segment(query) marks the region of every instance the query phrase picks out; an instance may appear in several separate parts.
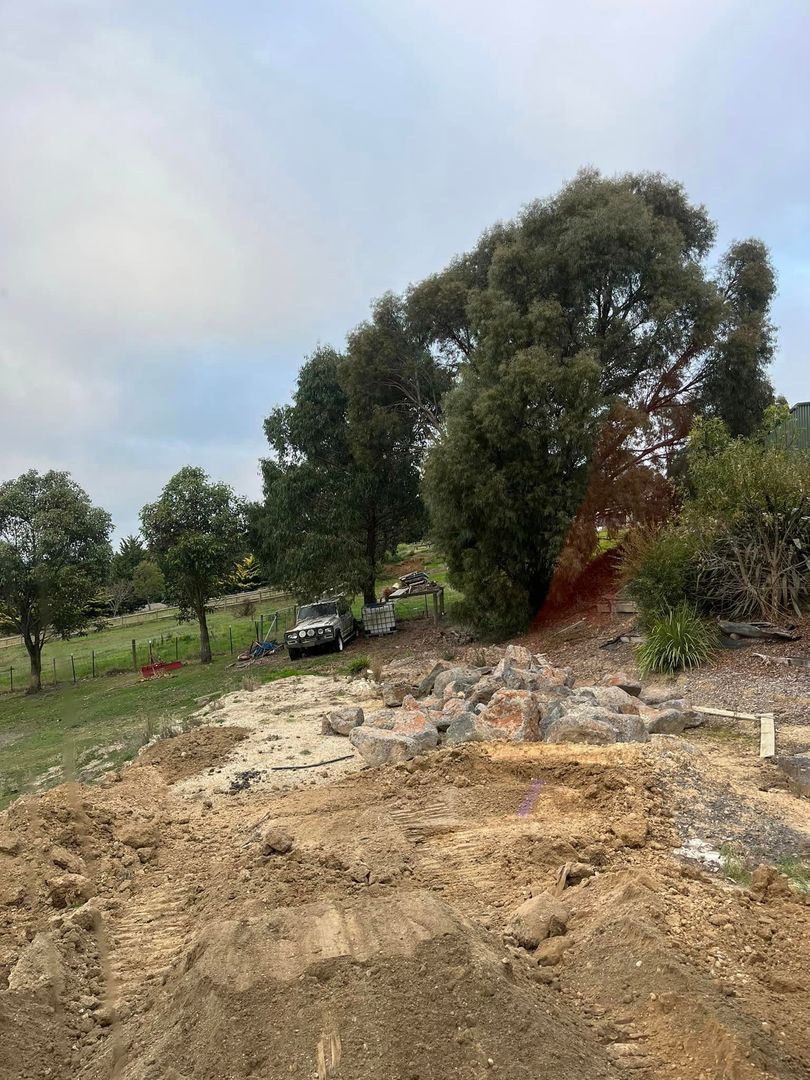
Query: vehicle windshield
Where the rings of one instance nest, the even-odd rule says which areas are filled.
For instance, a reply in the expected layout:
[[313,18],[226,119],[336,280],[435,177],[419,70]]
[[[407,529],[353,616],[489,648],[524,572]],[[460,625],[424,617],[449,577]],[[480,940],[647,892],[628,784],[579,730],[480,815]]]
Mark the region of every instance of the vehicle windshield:
[[300,608],[298,616],[299,621],[303,621],[337,614],[337,606],[335,602],[325,602],[305,605]]

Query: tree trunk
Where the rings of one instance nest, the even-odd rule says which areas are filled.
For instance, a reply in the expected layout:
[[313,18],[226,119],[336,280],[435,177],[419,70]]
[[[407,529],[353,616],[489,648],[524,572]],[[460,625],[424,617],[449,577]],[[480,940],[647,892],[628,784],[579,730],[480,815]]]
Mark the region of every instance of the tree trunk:
[[200,630],[200,659],[202,663],[210,663],[212,660],[211,648],[206,613],[204,605],[198,609],[198,618]]
[[29,687],[27,692],[31,694],[40,692],[42,688],[41,677],[41,670],[42,666],[41,659],[42,646],[38,642],[30,641],[26,638],[25,643],[30,659],[30,678]]
[[539,613],[543,607],[548,596],[551,584],[551,580],[549,576],[545,574],[538,574],[533,577],[528,586],[528,596],[531,618],[535,618]]
[[363,595],[365,604],[376,604],[376,516],[372,513],[367,525],[366,548],[366,572],[363,583]]
[[363,592],[364,604],[368,605],[376,603],[375,578],[373,571],[371,571],[363,585]]

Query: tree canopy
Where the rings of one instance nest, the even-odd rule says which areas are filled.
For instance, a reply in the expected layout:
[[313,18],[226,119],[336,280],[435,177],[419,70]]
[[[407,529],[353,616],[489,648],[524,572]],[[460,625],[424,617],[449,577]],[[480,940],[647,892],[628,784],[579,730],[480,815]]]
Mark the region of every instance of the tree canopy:
[[304,600],[328,591],[361,592],[368,602],[375,600],[375,580],[382,557],[402,539],[413,537],[424,525],[419,495],[419,477],[416,461],[417,421],[411,408],[391,406],[399,395],[384,373],[399,372],[395,357],[384,353],[396,331],[372,323],[355,331],[345,355],[324,347],[315,351],[300,372],[293,405],[274,410],[264,424],[273,457],[263,460],[264,502],[253,510],[254,541],[270,580]]
[[54,635],[74,632],[86,623],[88,606],[106,576],[111,556],[109,540],[111,520],[106,511],[93,506],[86,492],[65,473],[52,471],[42,474],[32,469],[16,479],[0,484],[0,617],[23,638],[31,666],[30,691],[41,690],[41,657],[43,645]]
[[[471,387],[452,397],[448,417],[475,393],[496,394],[499,379],[509,382],[514,363],[542,368],[541,383],[560,378],[560,404],[547,412],[547,393],[512,431],[504,431],[500,452],[493,460],[508,491],[513,458],[528,433],[521,425],[546,424],[551,439],[563,418],[581,423],[577,446],[590,462],[589,482],[565,484],[566,504],[546,489],[546,510],[534,499],[517,499],[511,513],[519,533],[533,528],[551,553],[558,553],[567,534],[567,562],[574,568],[594,551],[597,522],[610,518],[644,520],[667,512],[675,494],[668,478],[696,416],[702,410],[727,420],[735,433],[755,427],[773,396],[765,371],[773,346],[769,310],[774,284],[766,248],[755,239],[733,245],[714,274],[708,262],[716,231],[704,207],[691,204],[680,185],[655,173],[608,178],[588,169],[553,197],[529,204],[516,220],[489,229],[473,251],[454,260],[446,270],[413,287],[407,296],[412,325],[418,325],[428,346]],[[458,456],[459,431],[449,421],[432,453],[428,472],[433,518],[440,520],[442,500],[455,483],[458,507],[474,497],[482,482]],[[453,560],[456,583],[469,591],[472,581],[463,566],[482,562],[478,548],[491,529],[484,513],[463,540],[464,555]],[[587,355],[596,366],[597,380],[583,378],[584,411],[567,398],[567,373]],[[522,585],[538,600],[528,567]],[[450,540],[440,524],[436,538]],[[451,461],[459,475],[451,482]]]
[[201,468],[185,466],[169,481],[156,502],[145,506],[141,512],[142,531],[151,551],[157,558],[165,578],[168,593],[182,609],[196,615],[200,628],[200,657],[203,662],[211,661],[211,650],[206,615],[207,602],[243,552],[245,544],[245,506],[227,484],[212,482]]

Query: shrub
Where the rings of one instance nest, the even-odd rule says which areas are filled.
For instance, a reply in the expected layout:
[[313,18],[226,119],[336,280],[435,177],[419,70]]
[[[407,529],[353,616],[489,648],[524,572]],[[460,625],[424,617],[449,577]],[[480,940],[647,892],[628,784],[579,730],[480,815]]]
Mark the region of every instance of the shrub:
[[628,535],[623,546],[622,576],[627,583],[627,592],[638,605],[645,623],[650,622],[684,602],[696,607],[699,601],[698,586],[699,561],[704,541],[697,532],[676,526],[670,526],[660,530],[638,530]]
[[354,658],[348,663],[347,668],[348,673],[352,675],[358,675],[364,673],[370,666],[370,658],[366,655],[361,655]]
[[785,615],[800,615],[810,596],[810,498],[801,497],[792,505],[781,507],[775,499],[765,499],[762,507],[749,503],[730,529],[718,537],[703,558],[699,574],[700,588],[713,608],[732,619],[776,619]]
[[683,669],[689,670],[699,666],[711,658],[716,644],[716,633],[688,603],[680,603],[675,607],[651,619],[648,628],[646,640],[637,650],[637,657],[640,670],[643,675],[654,673],[671,673]]

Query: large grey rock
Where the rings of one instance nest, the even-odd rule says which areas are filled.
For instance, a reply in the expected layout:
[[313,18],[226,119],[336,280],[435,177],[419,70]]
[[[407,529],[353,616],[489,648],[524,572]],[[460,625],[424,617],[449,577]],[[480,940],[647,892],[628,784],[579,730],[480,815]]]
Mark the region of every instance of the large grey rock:
[[416,690],[415,696],[421,698],[432,694],[434,690],[435,681],[438,675],[445,671],[449,670],[453,665],[450,661],[441,660],[437,662],[431,670],[422,680]]
[[366,715],[362,727],[369,728],[387,730],[393,730],[396,720],[396,710],[385,708]]
[[796,794],[810,797],[810,751],[790,756],[782,756],[777,758],[777,764],[788,777],[790,789]]
[[359,707],[348,707],[329,712],[325,717],[326,725],[332,732],[339,735],[348,736],[350,731],[364,722],[364,716],[363,709]]
[[453,667],[439,673],[435,678],[433,686],[433,695],[442,698],[445,694],[445,689],[452,684],[459,684],[459,688],[466,690],[476,684],[485,674],[489,674],[489,669],[468,667]]
[[497,690],[489,703],[478,715],[490,730],[492,739],[521,742],[538,740],[541,708],[537,699],[530,691],[507,689]]
[[613,714],[609,721],[617,731],[617,742],[648,742],[650,738],[644,721],[640,716],[624,714]]
[[641,683],[627,674],[626,672],[620,671],[607,676],[603,681],[605,686],[617,686],[628,694],[634,697],[639,697],[643,688]]
[[543,732],[544,740],[549,743],[582,743],[594,745],[607,745],[618,741],[618,734],[615,726],[596,715],[604,710],[593,709],[584,709],[568,713],[552,721]]
[[438,742],[438,735],[435,728],[431,732],[427,729],[412,735],[408,735],[393,731],[377,728],[369,728],[365,724],[353,729],[349,736],[350,742],[369,765],[377,766],[410,759],[436,746]]
[[496,666],[493,672],[496,676],[502,675],[505,668],[509,666],[519,669],[530,671],[538,670],[547,664],[544,658],[536,657],[527,647],[512,644],[507,646],[500,661]]
[[468,703],[461,699],[457,698],[451,698],[444,703],[441,709],[426,710],[429,719],[436,727],[441,732],[448,730],[452,722],[466,711],[471,711]]
[[662,709],[653,717],[648,718],[644,721],[646,729],[649,734],[680,734],[686,729],[686,715],[679,710],[675,709]]
[[480,716],[473,712],[465,711],[452,720],[446,731],[446,745],[454,745],[467,742],[491,741],[492,737],[491,730]]
[[604,708],[616,713],[639,714],[639,705],[637,699],[626,692],[618,686],[585,686],[576,688],[575,694],[578,698],[587,699]]
[[484,677],[472,687],[466,698],[468,706],[472,709],[481,704],[488,704],[496,692],[504,686],[503,682],[498,678],[492,675]]
[[643,719],[636,715],[616,713],[604,708],[579,701],[575,703],[560,702],[558,710],[551,709],[541,725],[540,735],[545,741],[553,743],[568,742],[580,742],[600,745],[630,741],[645,742],[650,740]]
[[384,681],[381,686],[381,692],[383,703],[386,707],[396,707],[402,704],[404,697],[414,692],[416,688],[412,683],[401,681]]
[[521,946],[527,949],[536,949],[542,940],[565,934],[569,915],[568,908],[547,891],[526,901],[515,911],[509,924],[509,932]]
[[646,705],[656,707],[660,706],[668,702],[679,698],[681,693],[676,687],[649,686],[642,689],[640,696],[641,701]]

